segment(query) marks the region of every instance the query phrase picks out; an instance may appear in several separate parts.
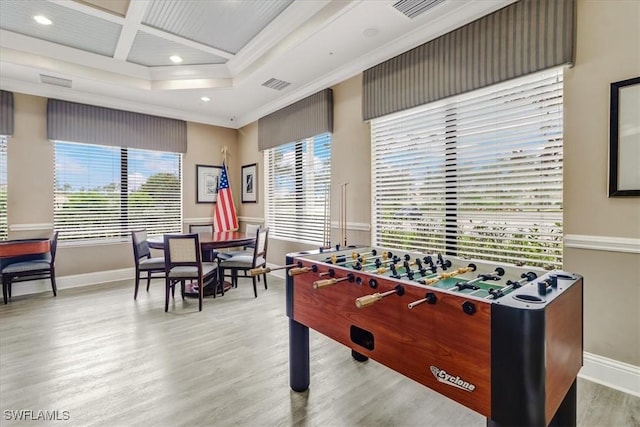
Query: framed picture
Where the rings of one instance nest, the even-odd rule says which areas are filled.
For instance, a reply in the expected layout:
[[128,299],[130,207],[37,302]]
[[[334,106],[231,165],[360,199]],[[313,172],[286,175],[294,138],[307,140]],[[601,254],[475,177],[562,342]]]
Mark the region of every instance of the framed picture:
[[215,203],[217,200],[217,196],[219,185],[220,176],[222,171],[222,166],[200,165],[196,165],[196,203]]
[[628,196],[640,196],[640,168],[637,163],[640,158],[640,77],[611,83],[610,106],[610,138],[609,161],[609,197]]
[[242,175],[241,179],[242,185],[242,203],[257,203],[257,187],[258,183],[257,170],[257,163],[247,165],[242,165]]

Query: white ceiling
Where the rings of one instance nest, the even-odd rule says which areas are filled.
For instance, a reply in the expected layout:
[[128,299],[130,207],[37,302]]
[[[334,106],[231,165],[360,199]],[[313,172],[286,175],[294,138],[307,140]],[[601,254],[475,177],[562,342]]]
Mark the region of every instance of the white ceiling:
[[[509,4],[515,0],[147,0],[55,0],[0,0],[0,89],[234,128],[243,126],[304,97],[351,77],[370,67]],[[291,84],[279,91],[261,85],[272,77]],[[425,12],[410,18],[397,9],[428,7]],[[48,27],[36,24],[33,15],[46,15],[54,23]],[[70,88],[43,82],[41,75],[62,79]],[[179,55],[185,60],[177,66],[168,59],[172,55]],[[203,96],[211,98],[210,102],[200,101]]]

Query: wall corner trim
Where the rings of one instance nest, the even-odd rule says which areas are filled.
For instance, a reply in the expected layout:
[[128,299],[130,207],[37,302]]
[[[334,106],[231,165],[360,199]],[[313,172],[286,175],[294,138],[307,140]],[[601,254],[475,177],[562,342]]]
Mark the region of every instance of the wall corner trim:
[[611,359],[591,353],[584,352],[583,366],[578,375],[580,378],[612,388],[635,396],[640,397],[640,367]]
[[564,237],[564,244],[565,248],[572,248],[593,250],[630,253],[640,254],[640,239],[634,238],[626,238],[606,236],[579,235],[573,234],[566,234]]

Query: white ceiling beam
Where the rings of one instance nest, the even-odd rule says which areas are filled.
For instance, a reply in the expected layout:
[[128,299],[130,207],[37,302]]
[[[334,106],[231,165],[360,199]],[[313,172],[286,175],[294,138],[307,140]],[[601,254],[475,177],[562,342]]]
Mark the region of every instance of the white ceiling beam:
[[135,39],[137,32],[141,27],[141,23],[145,13],[150,3],[146,1],[131,1],[128,8],[122,30],[120,34],[114,55],[114,59],[122,61],[126,61],[127,58]]

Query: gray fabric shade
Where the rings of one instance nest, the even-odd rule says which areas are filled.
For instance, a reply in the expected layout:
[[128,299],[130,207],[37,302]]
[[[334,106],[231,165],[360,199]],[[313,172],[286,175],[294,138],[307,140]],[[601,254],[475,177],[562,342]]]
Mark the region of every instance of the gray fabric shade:
[[185,121],[166,118],[131,112],[59,100],[49,98],[47,106],[47,138],[53,140],[85,143],[150,150],[185,153],[187,149],[187,130]]
[[258,147],[260,151],[324,133],[333,131],[333,98],[331,89],[326,89],[259,119],[258,124]]
[[12,92],[4,91],[0,91],[0,135],[13,135],[14,131],[14,101]]
[[575,0],[521,0],[371,68],[363,73],[363,119],[368,120],[497,83],[559,65],[573,63],[574,57],[576,6]]

